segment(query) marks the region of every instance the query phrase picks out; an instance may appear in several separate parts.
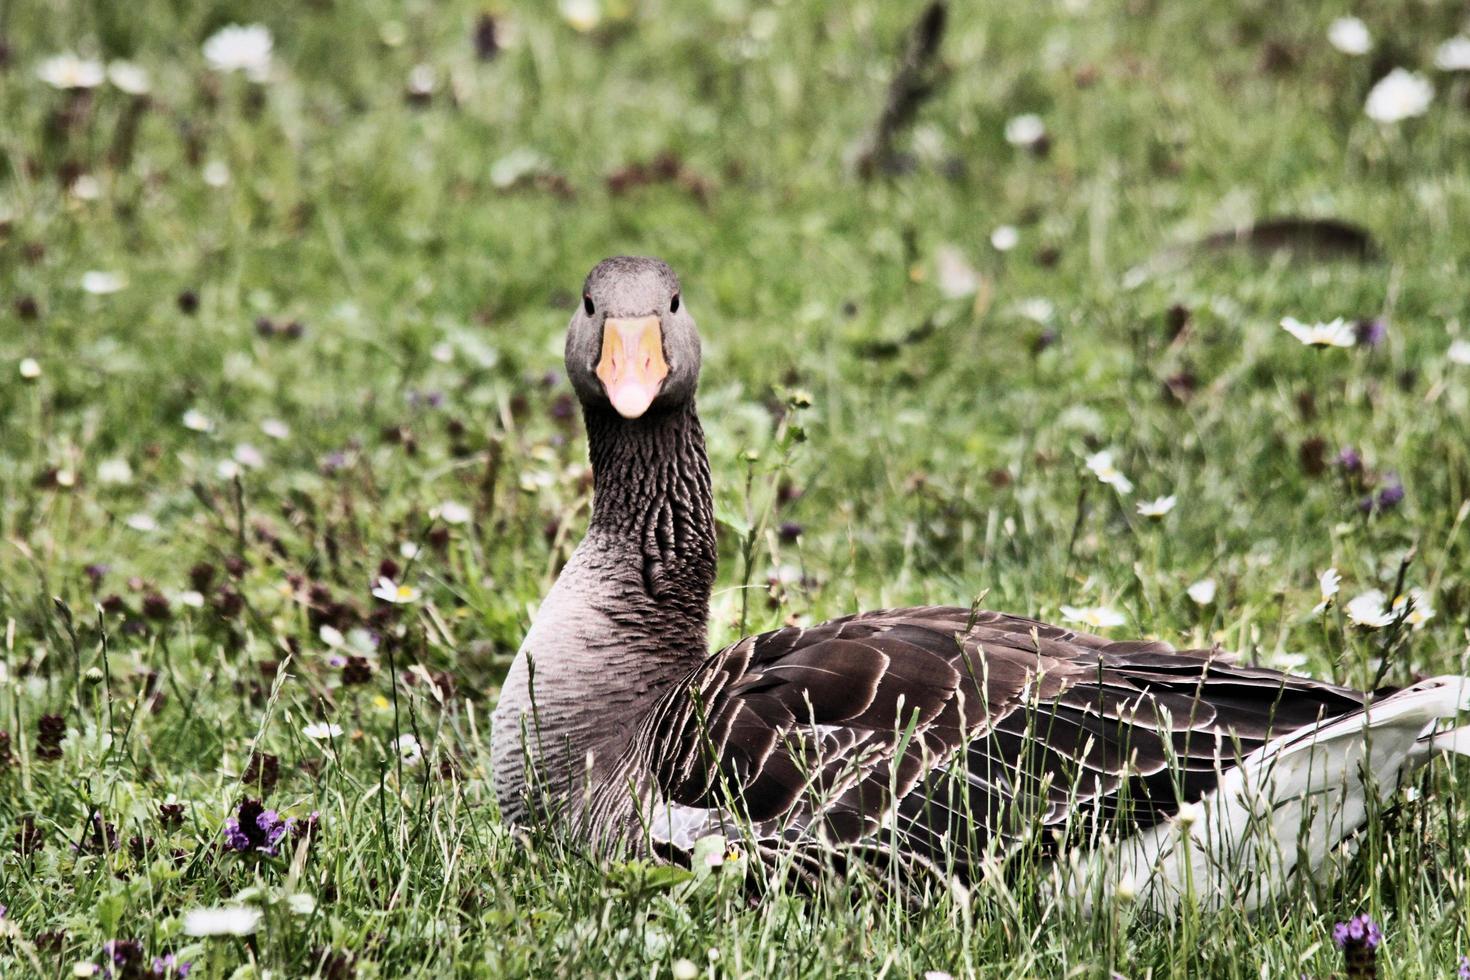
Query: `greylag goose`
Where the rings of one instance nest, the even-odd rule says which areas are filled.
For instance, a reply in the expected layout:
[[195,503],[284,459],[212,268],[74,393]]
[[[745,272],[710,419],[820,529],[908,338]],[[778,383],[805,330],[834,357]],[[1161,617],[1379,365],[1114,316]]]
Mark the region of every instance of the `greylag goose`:
[[1183,900],[1255,907],[1272,897],[1300,864],[1316,871],[1406,773],[1443,750],[1470,754],[1470,678],[1440,677],[1394,692],[1365,692],[1236,662],[1214,650],[1177,651],[1159,640],[1117,642],[1015,615],[957,607],[894,608],[750,636],[710,655],[706,624],[717,556],[710,470],[694,399],[701,361],[699,336],[673,270],[659,259],[617,257],[591,270],[566,338],[565,365],[584,412],[595,490],[590,526],[546,597],[505,679],[493,721],[494,788],[508,821],[549,820],[595,851],[616,847],[687,862],[697,840],[714,835],[747,842],[746,854],[813,876],[856,859],[972,880],[1029,845],[1065,887],[1085,896],[1123,888],[1159,909],[1174,908]]

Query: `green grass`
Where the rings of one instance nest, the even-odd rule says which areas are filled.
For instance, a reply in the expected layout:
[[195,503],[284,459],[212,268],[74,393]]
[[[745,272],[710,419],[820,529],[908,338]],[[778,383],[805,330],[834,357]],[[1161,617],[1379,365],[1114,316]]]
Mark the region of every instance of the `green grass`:
[[[1458,3],[1381,3],[1363,11],[1379,49],[1354,60],[1324,41],[1335,4],[1117,2],[956,5],[944,51],[947,81],[903,140],[913,171],[864,185],[846,162],[876,115],[913,4],[615,2],[599,30],[580,35],[540,3],[498,11],[517,36],[492,62],[475,59],[475,3],[47,3],[0,5],[10,62],[0,76],[0,724],[10,738],[0,779],[0,975],[66,976],[116,937],[195,961],[195,976],[667,975],[685,957],[711,976],[1191,976],[1324,976],[1340,968],[1330,924],[1366,910],[1385,925],[1384,976],[1450,976],[1470,944],[1467,767],[1437,766],[1418,802],[1375,831],[1344,874],[1263,917],[1228,913],[1152,923],[1123,903],[1091,921],[999,881],[916,914],[860,888],[750,907],[730,889],[628,864],[604,867],[500,825],[488,776],[488,720],[502,672],[588,515],[581,423],[561,419],[560,339],[584,271],[607,253],[659,254],[675,265],[706,340],[702,406],[723,522],[715,636],[890,604],[971,602],[1051,618],[1062,605],[1111,604],[1129,618],[1115,633],[1210,645],[1361,686],[1427,673],[1469,672],[1470,369],[1445,357],[1454,336],[1470,336],[1470,80],[1429,70],[1434,45],[1463,26]],[[1343,217],[1371,230],[1382,256],[1367,263],[1200,253],[1140,281],[1127,275],[1169,246],[1261,216]],[[274,807],[321,820],[309,844],[275,859],[245,859],[219,846],[252,752],[279,758]],[[1436,613],[1422,631],[1354,631],[1336,610],[1314,616],[1319,571],[1338,567],[1345,599],[1373,587],[1391,592],[1406,560],[1405,584],[1429,590]],[[68,48],[139,62],[153,75],[146,107],[110,86],[73,97],[36,79],[35,64]],[[275,34],[276,74],[264,86],[207,71],[199,46],[220,25],[260,20]],[[1377,60],[1431,71],[1438,93],[1427,116],[1382,130],[1361,113]],[[1306,350],[1277,327],[1282,318],[1386,317],[1389,337],[1377,350]],[[251,940],[184,937],[186,909],[249,902],[267,915]],[[1355,446],[1373,475],[1403,479],[1403,503],[1367,518],[1333,457]],[[322,625],[382,633],[366,684],[345,685]],[[979,299],[946,300],[935,287],[937,251],[954,244],[983,276]],[[681,160],[679,179],[611,193],[607,177],[666,152]],[[1008,147],[1003,124],[1021,111],[1042,114],[1053,144],[1045,157]],[[1123,499],[1084,470],[1085,454],[1109,446],[1138,488]],[[423,596],[394,610],[369,595],[384,559]],[[117,829],[119,848],[74,847],[94,812]],[[792,420],[806,439],[778,438],[776,416],[796,388],[812,399]],[[1035,297],[1053,303],[1055,342],[1036,353],[1044,328],[1018,310]],[[438,85],[426,105],[404,98],[414,65],[432,65]],[[88,269],[124,274],[127,288],[98,297],[78,287]],[[41,715],[65,719],[60,759],[38,752]],[[1168,493],[1179,506],[1158,522],[1136,515],[1133,502]],[[997,224],[1018,225],[1021,245],[1001,256],[986,241]],[[1164,380],[1187,370],[1197,382],[1186,401],[1163,397]],[[1215,603],[1200,608],[1184,590],[1207,575],[1219,583]],[[236,479],[218,467],[243,443],[259,451]],[[256,318],[304,325],[300,339],[259,334]],[[79,201],[59,173],[93,175],[97,198]],[[393,746],[404,733],[421,741],[425,759],[402,765]],[[329,748],[301,732],[323,718],[344,729]],[[471,507],[471,523],[432,522],[445,500]],[[1313,476],[1300,448],[1316,438],[1329,465]],[[1169,337],[1172,306],[1189,310],[1188,331]],[[180,826],[159,820],[168,799],[186,804]],[[201,178],[212,160],[229,169],[222,188]],[[191,408],[213,421],[208,433],[184,427]],[[510,187],[516,159],[538,160]],[[136,115],[130,153],[117,134]]]

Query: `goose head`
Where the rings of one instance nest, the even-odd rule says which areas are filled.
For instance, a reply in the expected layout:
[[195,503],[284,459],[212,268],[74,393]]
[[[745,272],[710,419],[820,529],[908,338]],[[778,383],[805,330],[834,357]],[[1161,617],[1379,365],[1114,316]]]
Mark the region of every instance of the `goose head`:
[[700,344],[694,321],[683,302],[677,277],[669,265],[655,258],[616,257],[603,260],[589,272],[583,287],[581,301],[570,322],[565,349],[566,371],[580,400],[588,410],[609,407],[624,419],[636,419],[686,404],[694,397],[700,366]]

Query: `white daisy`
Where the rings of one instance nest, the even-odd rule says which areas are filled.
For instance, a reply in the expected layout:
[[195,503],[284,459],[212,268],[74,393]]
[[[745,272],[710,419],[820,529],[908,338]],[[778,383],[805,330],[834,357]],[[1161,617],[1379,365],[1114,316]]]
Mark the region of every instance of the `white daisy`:
[[1050,300],[1039,297],[1023,300],[1015,307],[1018,314],[1039,324],[1048,325],[1055,315],[1055,306]]
[[254,469],[262,468],[265,464],[265,459],[260,450],[248,443],[240,443],[235,446],[232,452],[233,459],[242,466]]
[[560,0],[559,11],[565,22],[575,30],[582,33],[587,33],[597,29],[602,19],[602,6],[599,0]]
[[1378,82],[1370,92],[1366,101],[1364,111],[1373,121],[1386,125],[1398,123],[1406,119],[1422,115],[1428,110],[1434,96],[1434,86],[1423,74],[1396,67]]
[[202,593],[196,590],[185,590],[178,593],[175,597],[180,604],[186,607],[196,609],[202,609],[205,604],[205,599]]
[[80,282],[81,287],[85,292],[95,295],[105,295],[115,293],[126,287],[128,281],[121,275],[113,272],[93,270],[85,272],[82,276]]
[[260,421],[260,428],[263,433],[272,439],[283,440],[290,437],[290,428],[284,421],[273,418],[268,418]]
[[1303,344],[1316,347],[1353,347],[1356,343],[1356,332],[1341,316],[1329,322],[1321,322],[1306,324],[1288,315],[1281,320],[1281,327]]
[[190,408],[181,417],[181,421],[185,428],[195,432],[206,433],[212,430],[214,426],[213,421],[201,411]]
[[990,236],[990,242],[995,251],[1006,252],[1012,250],[1019,244],[1019,232],[1017,228],[1011,225],[1001,225],[994,229]]
[[1140,501],[1137,505],[1137,512],[1142,516],[1153,518],[1162,518],[1175,508],[1177,501],[1176,495],[1168,495],[1159,497],[1151,501]]
[[1046,125],[1039,115],[1029,113],[1016,116],[1008,120],[1005,126],[1005,139],[1009,144],[1019,147],[1033,147],[1046,137]]
[[294,913],[298,915],[311,915],[317,907],[316,899],[308,893],[297,892],[288,896],[286,900],[287,907]]
[[1109,628],[1123,625],[1126,621],[1125,615],[1109,607],[1102,606],[1090,607],[1076,607],[1063,605],[1060,610],[1064,618],[1070,621],[1079,623],[1092,628]]
[[1470,71],[1470,36],[1458,35],[1448,39],[1438,46],[1435,57],[1435,67],[1441,71],[1460,72]]
[[1434,615],[1434,610],[1427,595],[1420,589],[1414,588],[1390,602],[1381,590],[1371,590],[1354,598],[1344,607],[1349,619],[1355,625],[1366,628],[1380,628],[1390,625],[1401,618],[1415,629],[1421,629]]
[[306,737],[317,741],[340,737],[343,733],[342,726],[330,722],[320,721],[309,723],[302,728],[302,732]]
[[433,66],[426,64],[417,64],[409,72],[406,84],[406,89],[409,95],[420,98],[426,98],[432,95],[438,84],[437,75]]
[[471,509],[462,503],[455,501],[445,501],[436,509],[437,515],[444,523],[452,525],[460,525],[468,523],[473,517]]
[[21,360],[18,365],[18,371],[21,378],[27,381],[33,381],[39,379],[42,374],[42,367],[36,359],[27,357]]
[[101,183],[92,174],[82,174],[77,176],[68,189],[71,196],[80,201],[94,201],[100,198],[102,191]]
[[1451,343],[1446,355],[1449,362],[1460,365],[1470,366],[1470,340],[1458,339]]
[[386,577],[380,577],[371,594],[380,600],[394,604],[409,604],[417,601],[420,597],[420,590],[412,586],[405,584],[401,585]]
[[346,639],[340,630],[330,625],[325,624],[320,627],[318,632],[319,638],[324,644],[330,648],[342,647],[346,642]]
[[1313,610],[1313,614],[1319,614],[1325,611],[1333,602],[1340,589],[1341,576],[1334,567],[1330,567],[1321,573],[1318,579],[1319,583],[1321,599],[1319,603]]
[[227,186],[230,181],[231,175],[227,164],[217,159],[206,163],[201,172],[202,179],[207,186],[217,189]]
[[107,77],[112,85],[126,94],[139,96],[148,94],[151,89],[151,79],[146,69],[135,63],[123,60],[113,60],[107,67]]
[[219,479],[227,481],[231,481],[239,477],[242,473],[242,469],[240,465],[232,459],[225,459],[219,461],[216,465],[216,474]]
[[148,514],[140,512],[130,516],[124,521],[127,527],[140,533],[151,533],[158,530],[159,526],[155,518]]
[[394,744],[399,757],[405,765],[412,766],[416,765],[423,759],[423,748],[418,739],[413,734],[404,734],[399,737]]
[[103,83],[105,72],[102,62],[95,59],[84,59],[71,52],[65,52],[46,59],[37,66],[36,73],[39,79],[54,88],[65,90],[79,90],[95,88]]
[[959,248],[946,244],[937,248],[935,254],[935,284],[942,296],[949,299],[958,299],[973,295],[978,291],[980,284],[980,276]]
[[183,932],[191,936],[244,936],[253,933],[260,924],[263,915],[260,910],[246,906],[235,905],[221,907],[191,909],[184,914]]
[[270,72],[273,41],[270,31],[262,24],[247,25],[229,25],[216,32],[203,45],[202,52],[210,67],[219,72],[243,72],[251,81],[262,82],[267,80]]
[[1197,604],[1201,606],[1209,605],[1214,601],[1218,587],[1214,579],[1206,578],[1193,583],[1187,590],[1188,597]]
[[1334,48],[1345,54],[1356,56],[1368,53],[1373,45],[1371,35],[1365,23],[1355,15],[1336,18],[1329,26],[1327,34],[1329,42]]
[[97,478],[100,483],[111,485],[126,485],[131,483],[134,475],[131,466],[126,458],[120,457],[114,457],[102,461],[97,468]]
[[1119,494],[1126,495],[1133,491],[1133,483],[1114,465],[1113,450],[1108,449],[1086,456],[1085,465],[1096,477],[1101,482],[1113,487]]

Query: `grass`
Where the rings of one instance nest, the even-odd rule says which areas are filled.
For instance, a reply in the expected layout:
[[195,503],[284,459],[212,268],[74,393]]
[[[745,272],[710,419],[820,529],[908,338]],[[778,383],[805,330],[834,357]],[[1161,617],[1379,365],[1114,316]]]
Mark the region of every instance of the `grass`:
[[[1229,912],[1153,923],[1123,903],[1090,920],[995,881],[916,914],[854,889],[750,907],[729,889],[632,862],[603,867],[499,823],[489,780],[487,727],[500,676],[588,513],[584,447],[560,369],[560,339],[584,271],[607,253],[658,253],[678,268],[707,342],[702,397],[723,526],[715,636],[890,604],[969,601],[1050,618],[1065,604],[1118,608],[1135,632],[1364,685],[1469,669],[1470,370],[1445,354],[1470,325],[1463,287],[1470,269],[1470,79],[1432,71],[1438,94],[1425,117],[1382,128],[1361,113],[1371,82],[1394,64],[1427,69],[1437,42],[1463,28],[1457,3],[1378,4],[1365,12],[1377,52],[1351,59],[1324,41],[1333,4],[979,3],[952,10],[944,83],[901,141],[907,172],[863,184],[847,163],[877,113],[912,5],[612,2],[600,27],[580,34],[543,4],[495,7],[505,50],[476,58],[477,4],[317,3],[47,3],[0,5],[0,301],[0,756],[0,974],[67,976],[117,938],[194,962],[193,976],[668,975],[683,958],[709,976],[1246,976],[1327,975],[1341,967],[1330,925],[1360,911],[1385,924],[1384,974],[1449,977],[1470,945],[1467,767],[1439,766],[1339,877],[1263,917]],[[1368,228],[1381,250],[1366,263],[1207,250],[1149,265],[1167,247],[1269,215],[1340,217]],[[1315,615],[1318,572],[1340,569],[1344,599],[1371,588],[1424,587],[1436,613],[1421,630],[1353,630],[1337,608]],[[62,49],[135,60],[153,77],[146,102],[107,86],[72,95],[38,81],[35,64]],[[318,825],[274,859],[222,850],[224,822],[245,794]],[[199,45],[223,24],[260,20],[275,35],[275,71],[265,85],[208,71]],[[1388,338],[1375,349],[1307,350],[1276,327],[1282,316],[1384,318]],[[184,936],[184,912],[231,902],[260,907],[265,920],[249,940]],[[977,272],[977,295],[948,300],[936,286],[945,245]],[[1044,156],[1006,145],[1005,121],[1038,112],[1051,137]],[[1126,498],[1091,477],[1082,460],[1106,446],[1138,487]],[[1365,516],[1358,501],[1397,474],[1403,502]],[[421,591],[397,607],[370,595],[380,573]],[[89,269],[124,275],[126,288],[101,296],[79,288]],[[1179,505],[1159,521],[1137,515],[1133,503],[1170,493]],[[997,254],[986,239],[1002,223],[1019,227],[1019,247]],[[417,64],[434,69],[427,99],[405,97]],[[1184,592],[1207,576],[1219,587],[1205,607]],[[1343,446],[1365,459],[1357,476],[1333,462]],[[315,741],[302,728],[324,720],[343,732]]]

